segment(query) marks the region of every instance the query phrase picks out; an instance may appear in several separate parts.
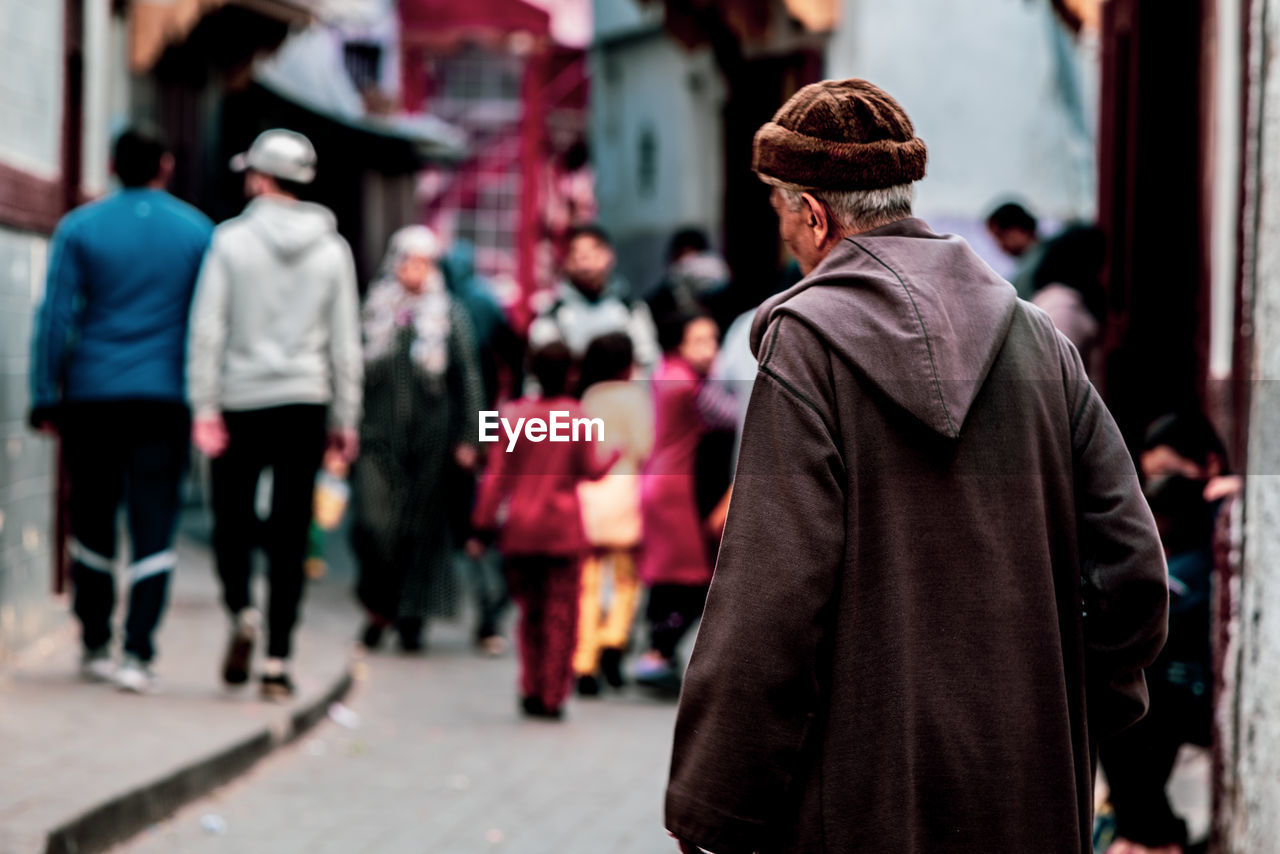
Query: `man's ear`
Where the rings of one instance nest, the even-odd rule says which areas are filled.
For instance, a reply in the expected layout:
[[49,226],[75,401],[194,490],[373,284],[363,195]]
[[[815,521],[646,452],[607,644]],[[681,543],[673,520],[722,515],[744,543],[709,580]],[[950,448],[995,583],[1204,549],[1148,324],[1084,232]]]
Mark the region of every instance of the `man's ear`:
[[167,184],[172,177],[176,168],[176,162],[173,154],[169,152],[165,152],[161,158],[156,178],[162,186]]
[[826,207],[809,193],[803,193],[802,196],[805,206],[806,223],[812,235],[815,248],[824,245],[831,231],[831,225]]

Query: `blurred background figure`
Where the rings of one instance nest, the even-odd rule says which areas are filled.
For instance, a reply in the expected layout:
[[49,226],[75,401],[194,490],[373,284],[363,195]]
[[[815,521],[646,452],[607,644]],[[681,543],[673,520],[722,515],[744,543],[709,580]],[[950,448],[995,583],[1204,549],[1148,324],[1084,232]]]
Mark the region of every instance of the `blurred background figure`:
[[[631,340],[625,333],[612,333],[593,340],[584,359],[580,383],[582,411],[586,417],[602,419],[605,426],[605,441],[597,446],[597,456],[606,456],[616,449],[620,455],[610,472],[599,481],[581,483],[578,488],[584,532],[589,550],[582,567],[578,639],[573,665],[579,694],[589,697],[599,693],[598,673],[611,687],[620,688],[624,683],[622,663],[630,635],[639,594],[636,556],[642,541],[641,496],[641,470],[652,448],[654,438],[652,405],[646,384],[631,381],[634,360]],[[607,603],[602,600],[607,581],[610,592]]]
[[1211,618],[1210,603],[1214,527],[1222,499],[1238,490],[1238,481],[1229,475],[1225,446],[1205,416],[1195,412],[1165,415],[1149,425],[1139,458],[1147,498],[1158,525],[1168,561],[1170,604],[1168,641],[1157,660],[1145,671],[1151,706],[1145,719],[1100,745],[1100,759],[1109,787],[1109,800],[1114,813],[1116,839],[1107,850],[1111,854],[1179,854],[1204,847],[1189,847],[1187,821],[1173,812],[1166,788],[1182,745],[1210,746],[1212,720]]
[[603,335],[614,332],[624,332],[631,338],[636,362],[642,366],[651,366],[657,361],[658,351],[653,319],[646,305],[631,299],[628,286],[614,275],[615,256],[608,234],[595,224],[576,227],[569,232],[563,266],[563,280],[558,284],[551,302],[535,318],[529,330],[529,347],[536,349],[556,341],[564,343],[576,360],[583,357],[590,342]]
[[306,136],[279,129],[263,132],[246,152],[232,159],[232,170],[244,173],[245,212],[217,227],[194,295],[189,356],[194,445],[211,460],[214,552],[232,628],[221,672],[226,685],[247,682],[258,621],[251,603],[251,558],[261,527],[254,510],[259,480],[265,468],[272,471],[271,509],[264,544],[269,558],[268,650],[260,684],[264,699],[285,699],[295,692],[288,664],[304,586],[304,568],[317,474],[327,443],[349,462],[357,452],[356,421],[360,413],[362,374],[357,287],[350,247],[337,232],[334,215],[325,207],[298,199],[316,176],[316,152]]
[[361,431],[362,454],[355,468],[353,544],[361,566],[357,593],[369,616],[361,640],[370,650],[379,646],[385,627],[394,624],[403,650],[413,652],[423,648],[425,623],[430,617],[455,615],[459,603],[449,522],[452,496],[446,474],[451,462],[465,471],[475,467],[478,412],[482,406],[483,386],[466,309],[448,291],[439,263],[443,251],[434,233],[423,225],[404,227],[392,236],[380,278],[372,285],[363,310],[365,381],[365,403]]
[[[157,135],[129,129],[116,140],[113,160],[122,190],[64,216],[53,238],[44,299],[36,319],[31,362],[32,426],[62,435],[71,485],[72,575],[75,613],[82,627],[82,675],[93,682],[114,679],[126,690],[145,693],[152,685],[153,636],[163,613],[177,554],[172,550],[179,504],[179,484],[188,459],[190,415],[185,402],[184,361],[189,310],[196,279],[213,227],[208,218],[163,190],[174,168],[174,159]],[[123,664],[116,670],[110,645],[116,592],[117,517],[122,501],[127,508],[132,563]]]
[[1015,202],[1006,202],[993,210],[987,217],[986,224],[988,231],[1002,251],[1017,261],[1017,269],[1011,280],[1021,299],[1030,299],[1034,292],[1033,275],[1039,264],[1043,250],[1038,231],[1038,220],[1022,205]]
[[[563,704],[569,692],[577,631],[581,562],[587,546],[583,533],[577,489],[581,481],[600,479],[619,456],[617,450],[606,460],[597,459],[594,442],[537,442],[518,439],[510,449],[497,448],[490,456],[474,511],[473,524],[481,532],[501,531],[497,542],[506,562],[509,590],[519,609],[520,701],[522,712],[531,717],[558,720],[563,717]],[[578,401],[568,394],[568,378],[574,360],[565,344],[554,342],[535,351],[530,362],[541,393],[519,399],[501,410],[512,425],[535,417],[549,424],[551,412],[564,412],[569,420],[583,416]],[[468,545],[473,554],[481,551],[479,541]]]
[[[468,239],[460,238],[455,240],[440,263],[450,295],[463,307],[471,328],[471,337],[483,382],[482,409],[493,410],[502,402],[516,396],[523,385],[525,346],[523,338],[515,331],[495,296],[492,284],[475,270],[475,247]],[[495,550],[474,556],[461,547],[456,553],[472,591],[476,609],[475,643],[485,654],[498,655],[505,651],[506,643],[499,630],[499,621],[509,601],[503,576],[500,556]],[[476,490],[477,466],[463,467],[451,460],[446,463],[448,505],[453,544],[464,544],[473,536],[470,520]]]
[[1066,227],[1052,238],[1040,244],[1041,250],[1036,268],[1032,272],[1032,293],[1030,301],[1049,315],[1055,327],[1069,339],[1079,352],[1091,379],[1097,382],[1101,377],[1103,369],[1101,357],[1102,321],[1106,315],[1106,299],[1101,280],[1105,257],[1105,238],[1101,230],[1093,226],[1074,224]]
[[639,574],[650,593],[645,614],[649,629],[649,648],[635,664],[636,682],[672,694],[678,693],[680,677],[675,657],[678,644],[701,615],[714,564],[714,544],[704,528],[697,479],[699,445],[710,429],[732,428],[736,410],[732,404],[718,408],[700,405],[699,398],[718,350],[718,328],[707,314],[679,313],[665,320],[662,327],[663,361],[653,378],[654,446],[642,478],[642,516],[645,535]]
[[734,308],[731,302],[732,294],[729,288],[731,275],[728,265],[721,256],[711,251],[710,241],[703,228],[685,227],[674,233],[668,246],[666,274],[647,301],[653,318],[665,318],[677,311],[688,312],[706,311],[723,329],[733,320]]

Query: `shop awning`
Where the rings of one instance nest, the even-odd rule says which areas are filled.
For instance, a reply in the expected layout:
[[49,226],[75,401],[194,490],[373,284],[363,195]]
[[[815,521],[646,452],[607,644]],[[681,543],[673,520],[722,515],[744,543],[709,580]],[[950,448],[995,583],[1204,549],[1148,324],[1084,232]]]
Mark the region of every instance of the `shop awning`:
[[265,17],[291,24],[305,24],[314,19],[328,0],[132,0],[129,6],[129,60],[131,70],[136,74],[144,74],[154,67],[169,46],[183,42],[205,16],[227,6],[238,6]]
[[462,158],[467,152],[466,133],[435,116],[419,114],[370,115],[343,62],[341,42],[334,33],[323,25],[316,25],[290,36],[274,54],[256,63],[253,74],[254,80],[269,91],[322,117],[356,131],[384,139],[408,144],[425,160],[450,160]]

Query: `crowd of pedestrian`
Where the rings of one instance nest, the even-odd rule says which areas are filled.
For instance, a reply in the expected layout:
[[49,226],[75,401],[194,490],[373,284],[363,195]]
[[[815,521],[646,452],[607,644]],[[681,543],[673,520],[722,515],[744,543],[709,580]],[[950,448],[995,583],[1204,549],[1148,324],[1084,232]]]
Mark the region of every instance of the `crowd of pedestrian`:
[[[180,481],[193,449],[208,461],[215,564],[230,627],[220,677],[230,687],[258,676],[263,697],[282,700],[294,692],[290,663],[309,565],[323,560],[324,531],[333,529],[346,501],[364,622],[358,640],[373,651],[393,632],[405,653],[424,650],[432,618],[458,616],[464,590],[475,591],[476,645],[491,655],[505,651],[502,616],[510,600],[520,608],[521,707],[532,716],[560,717],[570,688],[587,697],[625,684],[637,612],[646,616],[645,652],[636,665],[638,681],[674,697],[680,685],[675,646],[699,618],[712,571],[730,476],[726,437],[741,406],[733,386],[708,382],[718,351],[717,311],[728,286],[727,267],[696,228],[673,236],[668,275],[644,301],[618,276],[610,236],[596,224],[578,222],[566,231],[560,281],[521,336],[475,269],[472,249],[464,239],[449,245],[425,225],[407,225],[394,233],[373,281],[361,289],[352,255],[330,210],[306,199],[319,164],[310,140],[287,130],[266,131],[230,167],[243,175],[246,207],[219,227],[163,190],[174,161],[157,135],[134,129],[120,136],[113,157],[122,189],[73,213],[58,229],[34,346],[32,423],[65,439],[71,477],[75,609],[83,628],[83,675],[144,694],[154,686],[154,643],[173,568]],[[604,427],[593,443],[482,445],[479,417],[487,409],[510,421],[581,416]],[[111,653],[116,513],[123,499],[129,511],[132,585],[123,660]],[[268,598],[261,609],[252,599],[252,554],[259,547],[267,554]],[[270,507],[259,519],[264,479]]]
[[[1235,490],[1223,445],[1199,413],[1173,414],[1150,425],[1137,470],[1095,387],[1104,320],[1101,232],[1077,225],[1045,240],[1032,213],[1012,202],[991,212],[987,229],[1020,266],[1011,288],[961,240],[933,233],[910,209],[927,153],[901,106],[874,85],[853,79],[806,86],[755,138],[755,162],[802,280],[744,314],[732,298],[729,269],[699,229],[674,234],[663,279],[643,298],[619,276],[608,232],[578,221],[565,231],[560,280],[521,334],[475,270],[471,247],[412,223],[395,232],[363,300],[351,252],[328,209],[304,200],[319,165],[310,140],[286,130],[265,131],[231,167],[244,175],[245,212],[217,226],[164,191],[173,157],[146,131],[123,133],[113,159],[123,189],[68,215],[56,232],[33,348],[32,425],[62,435],[71,483],[72,578],[86,677],[144,694],[154,685],[154,640],[174,568],[179,486],[192,447],[209,460],[215,562],[229,623],[221,680],[236,687],[257,673],[264,699],[290,697],[292,638],[301,613],[317,481],[350,482],[350,529],[364,619],[358,642],[375,651],[393,631],[403,652],[422,652],[433,618],[457,616],[467,586],[475,592],[477,647],[501,655],[506,604],[517,606],[518,709],[531,718],[562,720],[571,691],[590,698],[629,682],[681,701],[667,802],[667,824],[686,850],[811,850],[820,835],[831,850],[942,850],[1081,850],[1088,847],[1092,750],[1099,748],[1115,818],[1114,853],[1183,849],[1188,837],[1163,790],[1179,746],[1207,743],[1210,687],[1208,596],[1212,530],[1222,501]],[[111,653],[117,511],[128,508],[131,583],[122,660]],[[269,560],[265,621],[251,598],[251,553],[260,546]],[[678,649],[700,619],[705,623],[686,679]],[[270,471],[270,513],[257,518],[263,472]]]

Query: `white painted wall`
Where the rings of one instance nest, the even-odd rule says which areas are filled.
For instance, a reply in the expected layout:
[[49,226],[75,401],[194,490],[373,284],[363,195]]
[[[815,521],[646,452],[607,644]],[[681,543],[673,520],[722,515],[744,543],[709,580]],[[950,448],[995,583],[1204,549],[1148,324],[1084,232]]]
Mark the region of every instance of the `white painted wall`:
[[56,178],[59,171],[63,86],[63,3],[50,0],[0,0],[0,162],[43,178]]
[[93,2],[86,5],[85,30],[84,131],[82,156],[83,190],[91,196],[102,195],[111,187],[110,164],[111,147],[115,139],[128,125],[131,81],[127,63],[128,34],[125,18],[110,14],[108,4]]
[[[1280,67],[1255,54],[1249,64],[1265,73],[1265,79],[1254,78],[1248,132],[1250,171],[1246,216],[1257,214],[1257,229],[1249,232],[1256,254],[1245,261],[1246,282],[1253,282],[1254,357],[1245,502],[1244,567],[1241,580],[1237,634],[1240,644],[1235,768],[1227,770],[1237,785],[1225,850],[1231,854],[1271,854],[1280,835],[1280,699],[1280,577],[1275,568],[1280,565],[1280,439],[1275,428],[1280,421],[1280,238],[1280,88]],[[1256,52],[1263,42],[1275,45],[1280,39],[1280,20],[1274,0],[1254,3],[1251,39]],[[1261,174],[1255,173],[1254,164],[1260,164]]]
[[[884,88],[903,104],[929,148],[928,174],[919,187],[916,210],[929,220],[975,226],[982,240],[982,220],[996,202],[1012,195],[1022,198],[1042,219],[1092,218],[1095,210],[1095,123],[1097,94],[1097,50],[1089,43],[1079,44],[1064,36],[1048,2],[1018,0],[845,0],[842,19],[827,48],[827,75],[832,78],[863,77]],[[1059,73],[1074,74],[1084,106],[1082,124],[1062,101]]]
[[[600,222],[616,237],[620,272],[641,292],[655,285],[661,275],[666,242],[674,229],[684,225],[701,225],[717,242],[722,222],[723,191],[722,118],[725,88],[708,48],[689,52],[641,15],[626,13],[636,11],[632,0],[596,0],[597,22],[612,27],[613,34],[642,32],[648,34],[616,43],[598,40],[592,54],[591,136]],[[645,165],[645,139],[652,143],[651,164]]]
[[1239,96],[1243,63],[1239,34],[1243,25],[1244,0],[1216,0],[1217,32],[1215,42],[1216,58],[1211,149],[1213,160],[1213,180],[1210,222],[1211,308],[1209,370],[1211,380],[1221,381],[1231,375],[1234,337],[1236,275],[1239,263],[1237,241],[1241,139],[1241,105]]
[[660,3],[649,3],[642,6],[634,0],[594,0],[592,9],[594,38],[595,43],[627,33],[660,25],[663,19],[662,7]]

